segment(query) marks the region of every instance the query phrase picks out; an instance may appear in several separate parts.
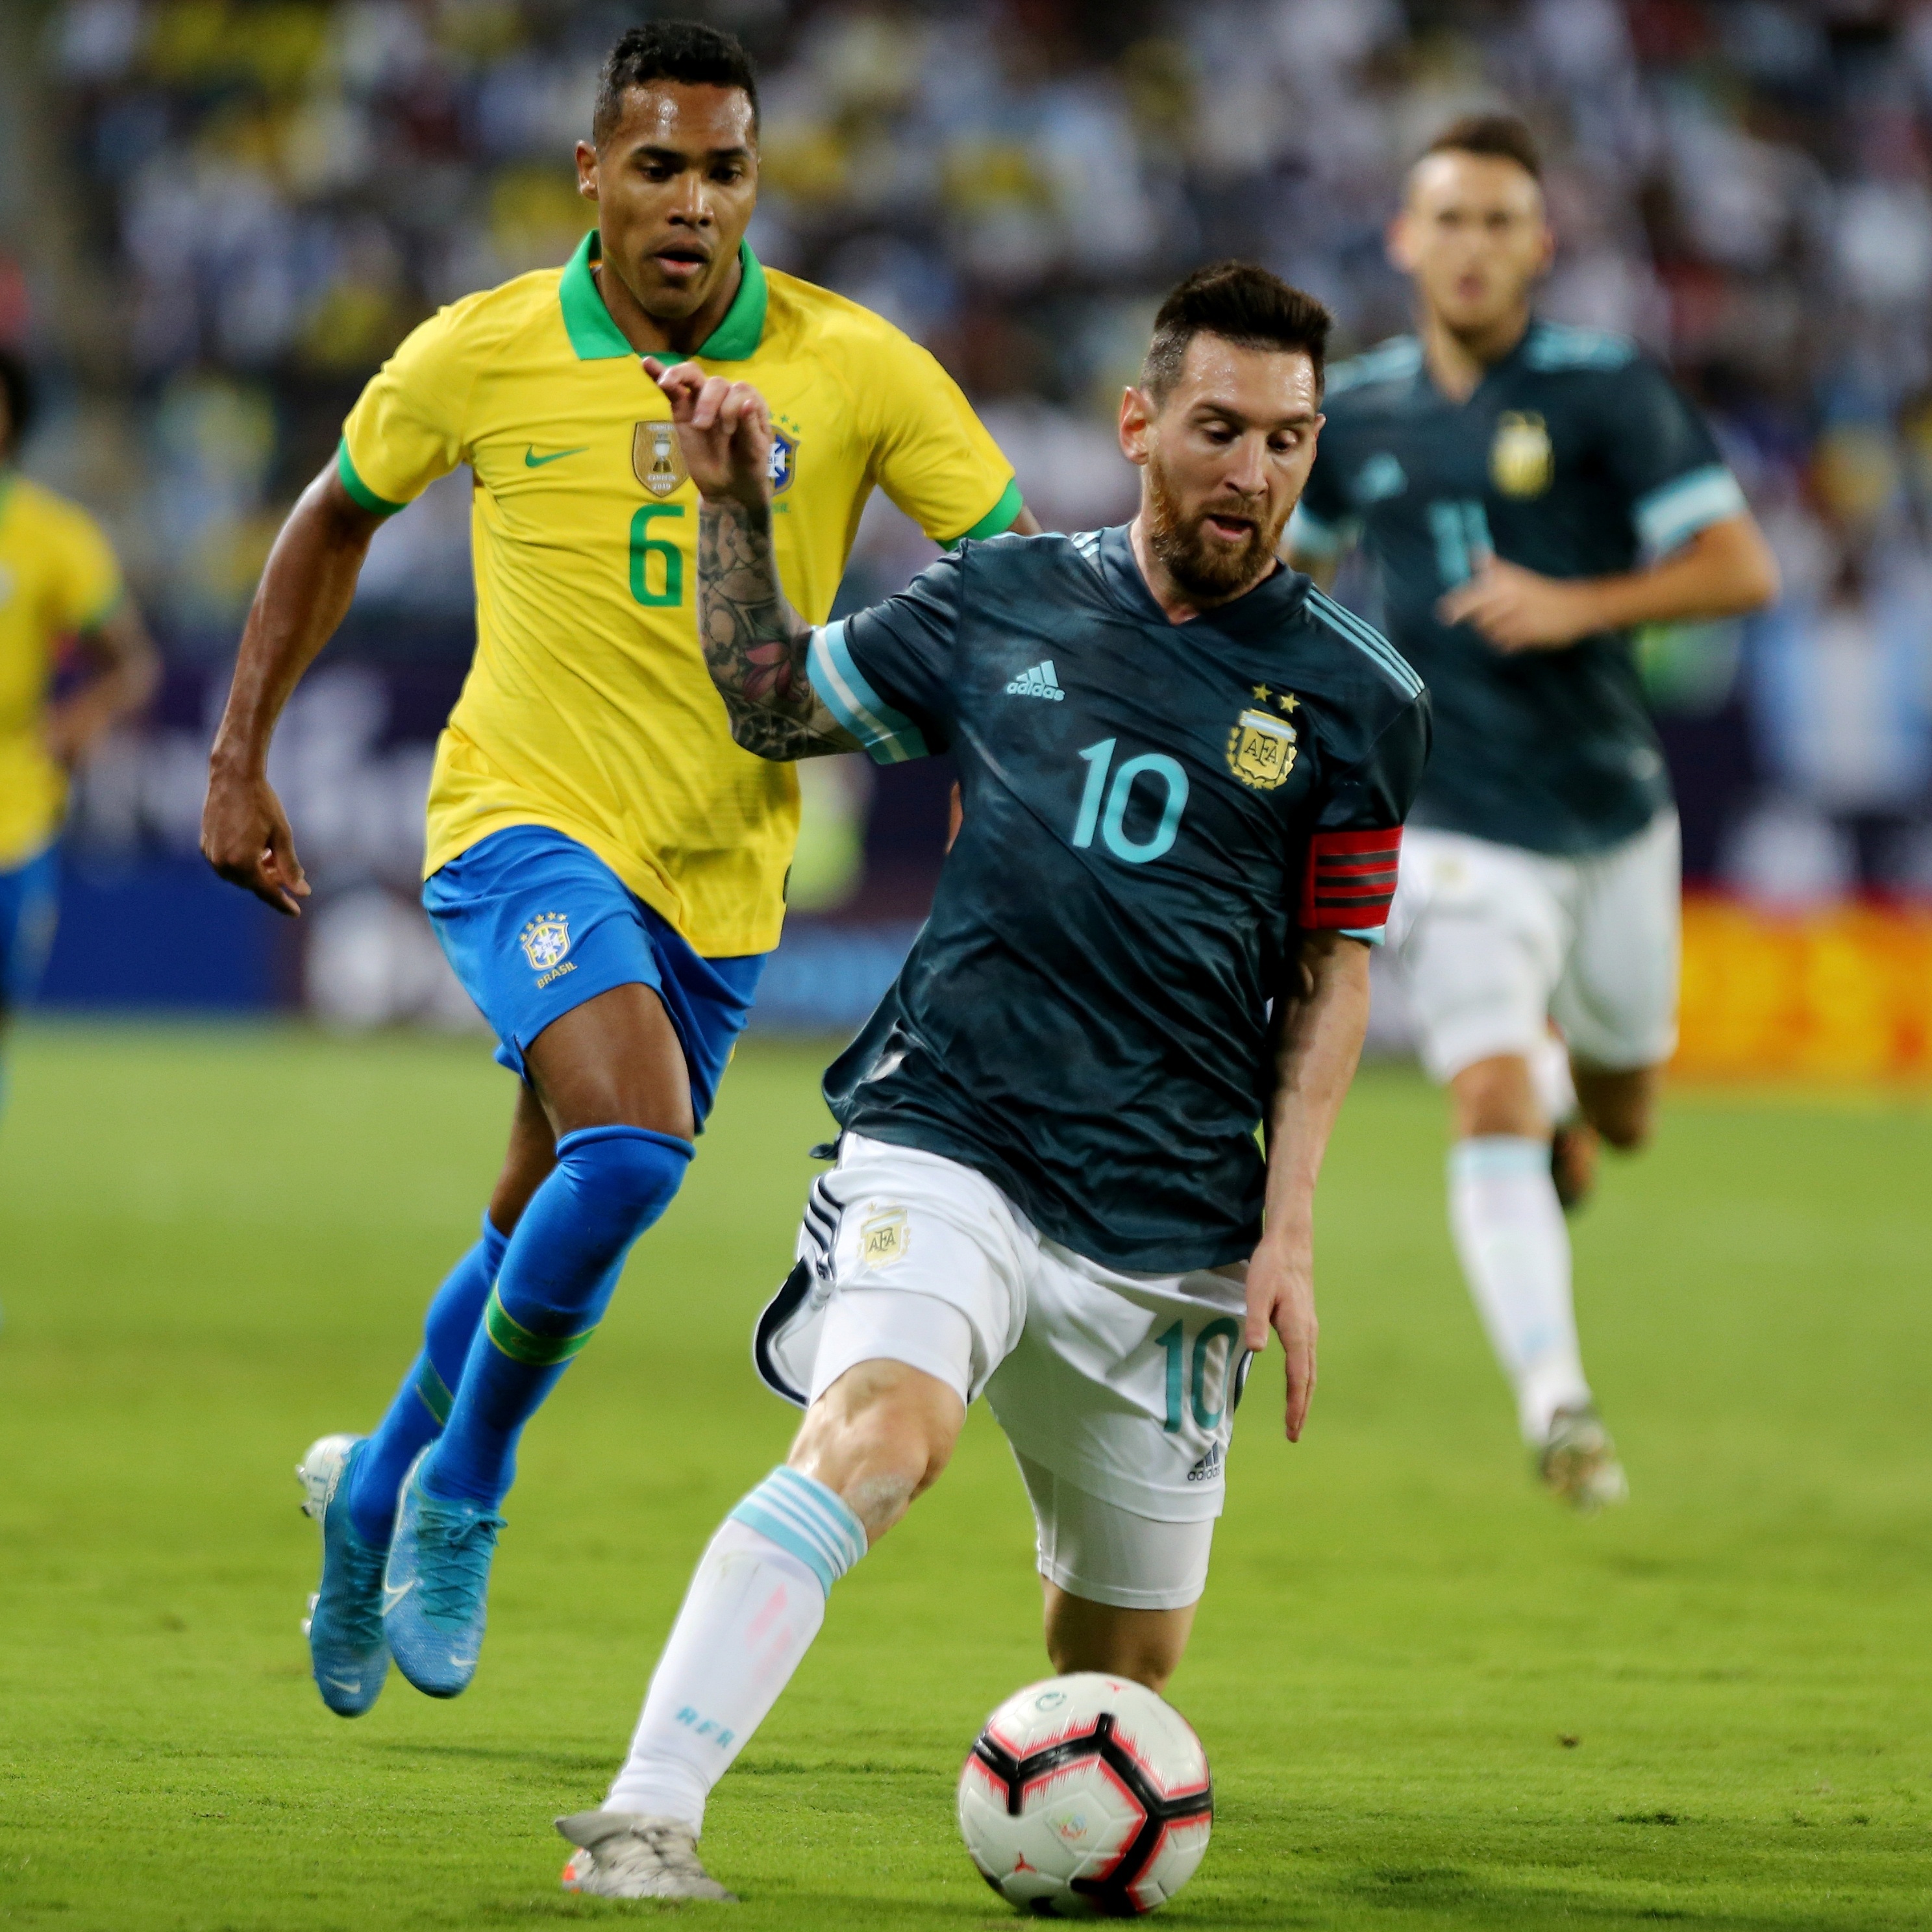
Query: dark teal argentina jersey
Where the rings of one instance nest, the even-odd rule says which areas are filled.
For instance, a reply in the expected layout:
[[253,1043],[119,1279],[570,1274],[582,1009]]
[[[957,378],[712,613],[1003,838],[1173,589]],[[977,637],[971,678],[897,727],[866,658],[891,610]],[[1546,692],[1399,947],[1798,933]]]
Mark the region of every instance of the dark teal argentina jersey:
[[1400,338],[1330,371],[1318,458],[1289,536],[1298,555],[1328,556],[1359,534],[1378,570],[1388,633],[1430,688],[1436,744],[1413,820],[1547,853],[1586,853],[1632,836],[1670,800],[1668,778],[1627,634],[1601,634],[1559,650],[1502,654],[1469,626],[1444,626],[1434,615],[1438,599],[1470,575],[1485,550],[1552,578],[1586,578],[1624,572],[1746,506],[1705,424],[1660,368],[1622,339],[1537,321],[1462,406],[1446,399],[1429,376],[1418,341]]
[[964,826],[944,867],[931,916],[874,1022],[826,1074],[826,1099],[843,1126],[956,1160],[992,1178],[1046,1235],[1081,1254],[1127,1270],[1172,1273],[1245,1258],[1258,1240],[1265,1171],[1254,1136],[1268,1087],[1267,1014],[1302,928],[1378,929],[1394,887],[1400,828],[1427,755],[1428,700],[1418,680],[1383,638],[1285,568],[1234,604],[1174,626],[1148,592],[1124,528],[1080,536],[1006,537],[960,546],[894,599],[814,634],[810,675],[829,706],[881,762],[950,748],[960,766]]

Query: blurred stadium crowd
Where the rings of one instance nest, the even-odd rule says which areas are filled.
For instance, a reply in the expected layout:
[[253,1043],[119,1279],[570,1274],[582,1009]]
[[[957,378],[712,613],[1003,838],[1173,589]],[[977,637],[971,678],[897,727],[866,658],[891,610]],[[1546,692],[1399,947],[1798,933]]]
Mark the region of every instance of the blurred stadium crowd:
[[[1558,318],[1632,333],[1664,352],[1712,416],[1784,564],[1784,602],[1762,620],[1646,637],[1642,648],[1684,792],[1690,871],[1765,902],[1804,904],[1862,890],[1910,899],[1932,895],[1932,5],[1873,0],[938,0],[788,5],[782,0],[680,0],[746,39],[766,72],[760,255],[878,308],[935,350],[981,406],[1045,524],[1076,528],[1120,516],[1133,500],[1110,425],[1160,287],[1203,258],[1252,255],[1329,300],[1347,350],[1406,326],[1404,294],[1381,248],[1406,159],[1441,122],[1475,105],[1514,104],[1545,138],[1562,257],[1545,304]],[[0,215],[0,332],[29,346],[56,391],[29,465],[106,513],[172,659],[178,732],[200,734],[198,692],[227,655],[267,544],[289,501],[326,460],[360,382],[406,330],[442,302],[566,255],[588,221],[570,171],[600,52],[646,6],[549,0],[64,0],[26,12],[4,87],[20,152],[56,186]],[[452,478],[382,532],[343,653],[364,676],[316,728],[383,765],[390,818],[356,835],[372,850],[416,837],[408,802],[439,664],[452,682],[467,646],[467,485]],[[83,808],[125,836],[131,812],[166,842],[189,821],[190,762],[174,754],[174,777],[96,781]],[[883,504],[867,519],[849,595],[893,589],[929,553]],[[397,724],[388,678],[414,664],[419,687]]]

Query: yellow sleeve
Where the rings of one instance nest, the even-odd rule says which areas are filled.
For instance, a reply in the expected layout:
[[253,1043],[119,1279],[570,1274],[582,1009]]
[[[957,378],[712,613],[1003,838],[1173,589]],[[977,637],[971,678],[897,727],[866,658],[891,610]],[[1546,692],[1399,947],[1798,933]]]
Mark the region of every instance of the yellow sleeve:
[[464,325],[467,304],[440,310],[411,332],[370,381],[345,422],[338,458],[338,475],[351,496],[371,512],[386,514],[402,508],[434,481],[467,459],[464,423],[479,358]]
[[962,538],[994,536],[1010,527],[1022,505],[1014,472],[956,383],[929,352],[893,329],[868,346],[869,365],[866,377],[876,406],[875,474],[886,496],[936,542],[949,546]]
[[53,536],[58,568],[55,575],[57,625],[62,632],[95,630],[111,615],[124,593],[122,572],[112,548],[98,524],[86,513],[69,506]]

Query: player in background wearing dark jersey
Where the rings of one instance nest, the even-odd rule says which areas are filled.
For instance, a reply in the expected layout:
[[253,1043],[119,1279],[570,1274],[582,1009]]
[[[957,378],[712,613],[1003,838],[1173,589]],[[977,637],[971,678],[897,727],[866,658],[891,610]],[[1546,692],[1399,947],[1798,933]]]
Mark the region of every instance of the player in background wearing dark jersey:
[[1107,1670],[1160,1687],[1178,1664],[1203,1588],[1241,1372],[1274,1328],[1286,1351],[1286,1432],[1299,1437],[1316,1379],[1311,1209],[1317,1172],[1366,1023],[1367,952],[1393,893],[1401,824],[1427,752],[1427,696],[1386,642],[1276,562],[1276,548],[1315,450],[1328,316],[1319,304],[1255,267],[1228,263],[1189,278],[1163,306],[1139,386],[1124,394],[1120,441],[1143,473],[1140,514],[1126,529],[968,542],[887,603],[814,630],[786,604],[773,560],[766,409],[755,391],[684,365],[662,376],[703,500],[698,540],[699,632],[740,744],[772,758],[864,748],[884,762],[950,747],[960,761],[965,814],[925,927],[880,1016],[826,1077],[842,1134],[836,1166],[814,1184],[794,1272],[758,1328],[760,1372],[808,1412],[788,1460],[736,1508],[706,1552],[653,1678],[629,1756],[602,1808],[558,1821],[575,1845],[566,1886],[608,1896],[721,1896],[694,1852],[709,1792],[776,1699],[822,1624],[830,1588],[945,1467],[970,1402],[984,1390],[1013,1446],[1038,1521],[1047,1647],[1057,1670]]
[[1632,1150],[1649,1136],[1662,1066],[1675,1046],[1679,883],[1677,823],[1661,752],[1642,695],[1630,634],[1636,625],[1746,613],[1776,594],[1774,562],[1706,427],[1658,364],[1623,340],[1535,320],[1530,296],[1553,256],[1534,142],[1520,122],[1486,115],[1450,128],[1418,162],[1390,234],[1390,256],[1414,280],[1419,328],[1335,370],[1321,452],[1289,533],[1291,559],[1328,582],[1343,546],[1358,535],[1378,571],[1390,635],[1430,688],[1438,732],[1389,927],[1430,1074],[1452,1092],[1450,1214],[1460,1261],[1497,1355],[1516,1390],[1522,1430],[1551,1490],[1584,1510],[1623,1498],[1625,1478],[1580,1365],[1563,1208],[1586,1192],[1597,1136]]

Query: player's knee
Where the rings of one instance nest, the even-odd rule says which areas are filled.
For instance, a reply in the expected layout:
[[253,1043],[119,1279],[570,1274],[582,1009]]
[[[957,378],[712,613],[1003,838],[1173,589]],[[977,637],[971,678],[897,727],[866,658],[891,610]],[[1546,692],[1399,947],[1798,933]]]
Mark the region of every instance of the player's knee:
[[1534,1137],[1549,1131],[1538,1104],[1526,1060],[1517,1055],[1504,1054],[1476,1062],[1454,1074],[1450,1082],[1456,1134],[1462,1138],[1502,1136]]
[[912,1502],[938,1477],[949,1462],[964,1416],[964,1405],[947,1384],[901,1363],[884,1360],[859,1364],[839,1378],[814,1402],[793,1450],[790,1465],[838,1492],[875,1538],[902,1516]]
[[681,1184],[694,1151],[689,1142],[646,1129],[620,1126],[588,1128],[565,1136],[556,1144],[557,1161],[568,1172],[574,1190],[594,1211],[636,1234],[650,1226],[668,1208]]

